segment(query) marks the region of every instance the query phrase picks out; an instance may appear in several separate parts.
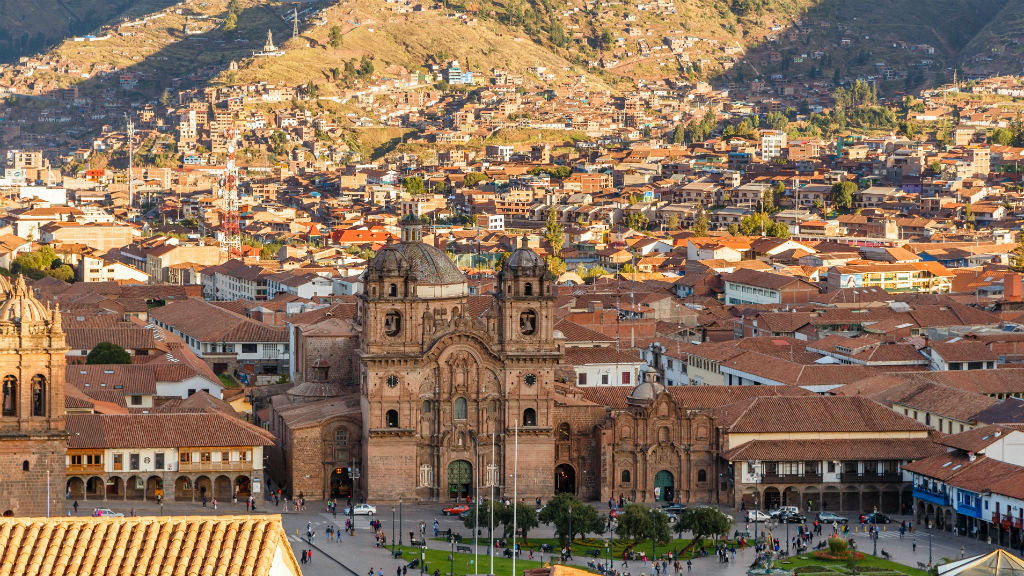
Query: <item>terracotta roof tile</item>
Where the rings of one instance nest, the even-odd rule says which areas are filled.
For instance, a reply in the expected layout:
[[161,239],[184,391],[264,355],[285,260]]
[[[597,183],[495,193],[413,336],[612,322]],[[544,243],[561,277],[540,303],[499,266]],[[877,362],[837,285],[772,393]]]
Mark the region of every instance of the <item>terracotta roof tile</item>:
[[877,438],[879,439],[809,440],[757,440],[746,443],[725,453],[723,457],[730,461],[755,460],[788,461],[821,460],[866,460],[877,459],[882,453],[888,459],[915,460],[946,451],[943,447],[930,438],[912,439],[899,439]]
[[45,574],[49,576],[89,576],[109,574],[207,574],[223,576],[268,576],[272,573],[299,576],[301,572],[278,515],[266,516],[164,517],[0,518],[0,575],[17,574]]
[[273,436],[265,430],[219,412],[110,415],[92,414],[72,414],[66,416],[66,428],[69,433],[68,448],[138,448],[171,447],[238,446],[268,446],[273,444]]

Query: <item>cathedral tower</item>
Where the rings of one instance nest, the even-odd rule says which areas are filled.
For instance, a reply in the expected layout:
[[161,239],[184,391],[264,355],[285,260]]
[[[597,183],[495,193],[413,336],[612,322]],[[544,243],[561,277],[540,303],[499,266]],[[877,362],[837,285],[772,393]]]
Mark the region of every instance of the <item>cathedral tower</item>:
[[66,437],[64,415],[65,355],[67,351],[59,310],[44,306],[33,295],[20,275],[12,284],[5,279],[0,280],[0,290],[4,299],[0,306],[0,384],[2,391],[0,398],[0,513],[7,515],[28,516],[63,515],[65,504]]

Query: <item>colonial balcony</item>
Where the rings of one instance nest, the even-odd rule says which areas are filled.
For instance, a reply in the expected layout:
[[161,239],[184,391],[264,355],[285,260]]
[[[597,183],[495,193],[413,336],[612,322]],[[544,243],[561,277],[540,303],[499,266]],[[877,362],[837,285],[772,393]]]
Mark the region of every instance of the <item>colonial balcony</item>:
[[844,472],[840,474],[840,481],[848,483],[879,483],[902,482],[905,480],[900,472],[889,472],[881,474],[875,473],[864,473],[864,474]]
[[254,471],[254,466],[252,461],[230,461],[226,462],[220,461],[210,461],[206,462],[179,462],[177,471],[185,473],[224,472],[250,472]]
[[822,474],[818,473],[790,474],[772,474],[764,473],[761,478],[760,483],[764,484],[783,483],[821,483],[823,480]]

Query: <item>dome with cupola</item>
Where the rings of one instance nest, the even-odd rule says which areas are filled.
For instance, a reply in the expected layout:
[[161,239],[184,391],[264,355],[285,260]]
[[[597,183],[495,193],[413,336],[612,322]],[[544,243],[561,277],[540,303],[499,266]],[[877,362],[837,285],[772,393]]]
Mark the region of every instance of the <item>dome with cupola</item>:
[[513,276],[520,276],[539,277],[544,275],[547,270],[547,266],[543,258],[531,249],[527,248],[518,248],[512,253],[503,267],[503,271],[506,271]]
[[[368,282],[390,282],[400,280],[414,286],[415,295],[419,297],[466,295],[466,278],[448,255],[435,247],[423,242],[422,222],[413,216],[407,216],[402,222],[401,241],[397,243],[390,243],[380,250],[377,255],[367,263],[366,278]],[[404,290],[398,290],[395,295],[404,294]],[[393,293],[386,290],[385,294]]]
[[51,310],[36,299],[26,284],[23,276],[19,275],[13,284],[8,284],[4,290],[6,298],[0,306],[0,325],[6,324],[23,325],[27,324],[48,325],[54,320],[55,311]]

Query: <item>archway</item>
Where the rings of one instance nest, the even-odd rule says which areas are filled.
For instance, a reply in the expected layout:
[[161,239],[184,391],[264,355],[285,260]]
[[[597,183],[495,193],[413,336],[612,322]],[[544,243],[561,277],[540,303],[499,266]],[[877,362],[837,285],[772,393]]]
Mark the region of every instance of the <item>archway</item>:
[[186,476],[179,476],[175,481],[175,501],[189,501],[193,500],[194,485],[191,479]]
[[803,493],[803,502],[806,506],[806,515],[810,518],[813,514],[822,510],[822,503],[818,488],[814,487],[807,487]]
[[346,466],[342,468],[335,468],[332,472],[330,478],[330,497],[336,499],[341,498],[349,498],[353,496],[352,481],[349,474],[349,470]]
[[78,499],[83,499],[85,494],[85,485],[83,480],[78,477],[72,477],[67,480],[66,491],[69,498]]
[[903,512],[900,509],[900,494],[899,487],[895,486],[886,486],[882,491],[880,512],[891,514],[899,514]]
[[250,477],[243,475],[236,477],[234,485],[235,487],[235,494],[239,499],[248,498],[251,494],[251,486]]
[[232,485],[229,477],[221,475],[216,477],[214,484],[213,497],[221,501],[226,501],[232,498]]
[[761,502],[758,496],[757,490],[753,487],[748,486],[743,489],[741,496],[741,509],[753,510],[761,506]]
[[448,467],[448,485],[449,497],[459,499],[464,498],[470,495],[472,488],[472,464],[465,460],[453,460]]
[[654,487],[655,499],[658,501],[672,501],[675,499],[674,476],[670,471],[662,470],[656,473],[654,480]]
[[104,480],[97,476],[92,476],[86,482],[86,494],[88,499],[100,499],[104,498],[105,488]]
[[555,494],[566,493],[576,494],[576,486],[575,471],[573,467],[567,464],[561,464],[555,467]]
[[867,486],[862,489],[861,494],[861,501],[862,507],[865,512],[872,512],[877,509],[878,512],[882,512],[881,492],[876,486]]
[[146,499],[157,500],[158,498],[162,499],[164,494],[163,479],[158,476],[151,476],[147,479],[146,486]]
[[124,480],[120,477],[112,477],[106,486],[107,495],[108,499],[113,498],[117,498],[119,499],[124,497]]
[[132,475],[126,482],[126,498],[130,500],[140,500],[144,498],[146,484],[142,477]]
[[860,491],[857,489],[848,487],[842,491],[842,509],[845,511],[850,511],[861,512],[861,504]]
[[840,496],[840,492],[838,488],[833,486],[826,486],[823,490],[821,498],[822,500],[821,506],[823,511],[837,511],[841,510]]
[[799,508],[803,508],[802,504],[806,504],[800,502],[800,494],[794,487],[786,487],[782,493],[782,505],[791,506],[796,506]]
[[212,487],[212,482],[208,476],[198,476],[194,483],[194,490],[196,490],[195,497],[200,500],[204,498],[209,499],[212,495],[213,492]]
[[942,513],[943,523],[940,528],[947,531],[951,531],[953,524],[953,514],[950,508],[945,508]]
[[778,488],[774,487],[769,487],[764,490],[764,497],[763,508],[767,510],[778,508],[781,504],[781,494]]
[[900,492],[900,499],[901,513],[907,514],[911,512],[913,504],[913,488],[909,485],[905,485]]

